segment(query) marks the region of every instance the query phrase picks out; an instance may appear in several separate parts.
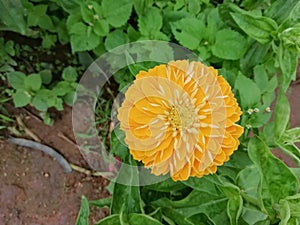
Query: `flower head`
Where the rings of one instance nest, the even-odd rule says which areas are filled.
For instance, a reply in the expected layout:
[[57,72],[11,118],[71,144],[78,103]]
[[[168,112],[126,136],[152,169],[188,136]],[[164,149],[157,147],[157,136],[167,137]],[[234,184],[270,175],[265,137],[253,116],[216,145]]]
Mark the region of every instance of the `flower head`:
[[134,159],[142,161],[146,167],[151,169],[152,174],[158,175],[170,173],[173,180],[186,180],[190,176],[202,177],[204,175],[216,172],[218,166],[222,165],[238,147],[239,143],[238,139],[243,132],[243,128],[236,124],[242,113],[228,83],[223,77],[218,75],[216,70],[199,62],[190,62],[186,60],[170,62],[166,65],[162,64],[147,71],[140,71],[133,84],[128,89],[125,95],[125,99],[118,113],[121,129],[125,131],[125,141]]

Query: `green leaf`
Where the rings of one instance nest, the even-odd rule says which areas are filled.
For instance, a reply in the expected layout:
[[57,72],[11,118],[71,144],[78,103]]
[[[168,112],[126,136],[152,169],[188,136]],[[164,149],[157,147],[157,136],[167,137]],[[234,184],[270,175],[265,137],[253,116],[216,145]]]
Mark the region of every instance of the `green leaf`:
[[31,102],[32,104],[37,110],[42,111],[47,111],[48,107],[47,100],[43,98],[43,96],[40,97],[39,95],[35,95],[32,100]]
[[284,133],[288,125],[290,116],[290,106],[287,98],[284,93],[280,92],[277,99],[275,111],[275,119],[274,117],[275,127],[274,134],[276,139],[280,139],[281,137]]
[[282,73],[280,79],[280,87],[285,93],[291,82],[294,79],[295,81],[298,62],[298,53],[296,49],[289,47],[285,46],[281,43],[278,48],[276,54],[279,64]]
[[0,7],[1,11],[0,16],[0,30],[8,30],[16,32],[22,34],[22,35],[26,35],[27,31],[27,25],[25,19],[25,9],[20,0],[0,0]]
[[106,217],[95,224],[96,225],[124,225],[122,224],[121,224],[120,219],[120,215],[118,214],[113,214],[115,215],[111,215]]
[[198,48],[205,32],[205,26],[204,22],[198,19],[192,18],[185,18],[178,21],[171,23],[172,32],[179,43],[185,47],[190,48],[188,49],[194,50]]
[[151,38],[151,35],[156,32],[157,32],[161,29],[162,25],[162,16],[160,10],[157,8],[152,7],[147,9],[147,13],[143,14],[144,15],[139,16],[138,20],[138,24],[139,30],[143,36],[145,36]]
[[30,75],[26,77],[24,81],[25,87],[28,90],[36,91],[40,89],[42,84],[42,80],[40,74],[30,74]]
[[24,84],[26,76],[24,73],[17,71],[12,71],[7,74],[7,77],[8,81],[13,88],[19,90],[17,89],[21,89],[25,88],[25,84]]
[[147,215],[143,214],[131,213],[130,215],[129,213],[128,220],[129,224],[132,225],[162,225],[162,223],[155,219]]
[[254,80],[257,85],[263,94],[266,90],[267,92],[268,79],[268,75],[264,66],[262,65],[258,65],[254,67]]
[[63,100],[68,106],[72,106],[76,100],[76,92],[74,91],[72,91],[63,96]]
[[125,143],[124,144],[125,136],[125,132],[120,129],[119,125],[117,126],[116,126],[111,134],[110,145],[110,153],[114,154],[119,157],[123,161],[125,161],[129,154],[129,151]]
[[243,13],[231,13],[231,15],[240,28],[248,35],[259,42],[263,44],[267,44],[267,43],[271,42],[273,33],[277,31],[277,25],[275,21],[267,17],[259,16],[254,16],[249,14]]
[[128,37],[124,32],[122,29],[116,29],[108,34],[105,40],[105,43],[104,43],[106,50],[110,50],[119,46],[125,44],[129,42],[129,38]]
[[73,53],[78,51],[82,51],[91,50],[99,45],[100,41],[100,38],[93,32],[89,31],[93,28],[90,26],[88,26],[81,22],[77,22],[79,23],[72,24],[70,28],[69,27],[70,36],[71,34],[70,39],[72,50]]
[[295,176],[287,167],[282,161],[277,158],[273,156],[268,147],[261,139],[257,137],[252,137],[248,145],[248,149],[249,155],[251,159],[260,171],[260,175],[262,179],[262,198],[271,220],[275,218],[275,214],[274,210],[275,204],[278,204],[280,200],[285,198],[288,196],[293,195],[297,193],[299,188],[299,181]]
[[227,206],[227,213],[230,220],[230,224],[235,225],[237,225],[242,211],[243,201],[242,197],[239,195],[235,195],[237,196],[231,196],[233,197],[229,198]]
[[[113,194],[113,198],[111,208],[111,213],[116,214],[121,213],[123,210],[125,214],[132,213],[141,213],[141,206],[140,191],[138,186],[132,186],[138,184],[139,174],[136,166],[136,162],[129,155],[129,164],[122,164],[121,168],[118,175],[114,188]],[[128,186],[120,183],[120,182],[124,183],[125,180],[131,182]]]
[[163,181],[155,184],[144,186],[148,189],[160,192],[164,192],[177,191],[181,190],[187,187],[182,183],[173,181],[170,177],[169,179]]
[[237,89],[239,93],[241,100],[241,105],[243,109],[246,109],[251,108],[260,102],[261,94],[260,90],[256,84],[250,79],[239,73],[239,74],[235,82],[235,89]]
[[216,36],[216,41],[214,45],[212,47],[212,53],[216,56],[220,58],[232,60],[236,60],[240,58],[244,55],[246,51],[248,46],[247,44],[247,40],[240,34],[239,33],[229,29],[222,29],[215,34]]
[[100,208],[105,207],[110,207],[112,200],[112,199],[110,196],[109,198],[105,198],[97,200],[93,200],[89,201],[89,204]]
[[46,69],[44,70],[43,70],[39,72],[42,82],[42,84],[50,84],[52,80],[52,73],[50,69]]
[[293,196],[290,196],[282,200],[281,200],[279,204],[280,208],[279,212],[280,212],[279,216],[281,220],[280,225],[288,225],[299,224],[300,222],[300,194],[297,194]]
[[99,19],[94,22],[93,23],[93,29],[94,33],[101,37],[106,36],[108,33],[109,35],[109,25],[106,20],[102,19]]
[[62,77],[65,81],[72,82],[76,82],[78,76],[77,72],[75,68],[71,66],[69,66],[65,68],[64,69],[62,73]]
[[277,0],[273,2],[272,2],[271,6],[267,7],[264,13],[265,15],[265,16],[273,18],[279,24],[280,24],[289,17],[290,14],[295,7],[299,1],[297,0]]
[[45,34],[42,38],[42,47],[45,48],[51,48],[49,47],[55,46],[57,40],[57,36],[55,35]]
[[245,222],[249,225],[258,225],[258,222],[263,221],[267,221],[268,217],[268,215],[264,213],[260,210],[256,208],[248,206],[244,206],[243,209],[242,216],[241,216]]
[[243,198],[248,202],[252,203],[254,205],[258,206],[259,208],[263,208],[263,203],[261,197],[261,185],[260,187],[261,181],[259,171],[257,167],[253,165],[247,167],[240,171],[241,172],[237,175],[236,182],[239,187],[240,187],[242,194]]
[[119,0],[117,1],[103,0],[102,3],[103,10],[104,16],[107,20],[109,24],[110,24],[114,27],[119,27],[125,24],[128,20],[131,14],[132,6],[132,1],[128,0]]
[[89,213],[89,204],[87,199],[83,196],[82,195],[81,202],[81,206],[78,216],[77,215],[76,225],[89,225],[88,219],[90,211]]
[[52,90],[55,95],[59,96],[63,96],[73,91],[73,89],[69,82],[67,81],[61,81],[59,82],[54,86]]
[[21,107],[25,106],[30,103],[31,99],[31,96],[24,90],[18,89],[20,90],[18,90],[12,95],[13,99],[13,100],[15,107]]

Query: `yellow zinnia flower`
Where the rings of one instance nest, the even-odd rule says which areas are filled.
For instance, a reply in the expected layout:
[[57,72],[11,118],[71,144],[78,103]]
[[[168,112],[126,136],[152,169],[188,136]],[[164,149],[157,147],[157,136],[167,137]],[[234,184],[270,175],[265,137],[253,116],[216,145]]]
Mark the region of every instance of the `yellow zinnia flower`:
[[151,172],[156,175],[169,173],[173,180],[186,180],[190,176],[202,177],[204,175],[216,172],[218,166],[222,165],[238,147],[239,143],[238,139],[243,132],[243,128],[235,123],[239,120],[242,113],[228,83],[223,77],[218,75],[216,70],[199,62],[190,62],[186,60],[170,62],[166,65],[159,65],[147,71],[140,71],[134,82],[125,93],[125,99],[118,112],[119,125],[126,135],[125,141],[134,159],[143,162],[146,168],[151,168]]

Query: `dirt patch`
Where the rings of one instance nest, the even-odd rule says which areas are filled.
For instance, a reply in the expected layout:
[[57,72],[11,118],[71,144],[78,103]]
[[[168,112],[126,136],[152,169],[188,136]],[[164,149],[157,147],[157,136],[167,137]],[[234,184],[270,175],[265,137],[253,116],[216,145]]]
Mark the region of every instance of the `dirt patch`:
[[[91,177],[74,171],[70,173],[66,173],[62,167],[54,160],[49,156],[39,151],[33,149],[16,146],[5,141],[0,142],[0,152],[1,156],[0,165],[0,225],[69,225],[74,225],[80,205],[81,195],[85,195],[89,199],[98,199],[110,196],[105,188],[110,182],[101,177]],[[52,147],[62,154],[71,163],[87,168],[89,168],[75,145],[62,138],[57,134],[61,134],[74,141],[71,123],[71,108],[66,108],[63,113],[58,115],[54,125],[50,127],[45,125],[39,120],[24,110],[18,110],[26,126],[42,140],[42,143]],[[91,225],[108,214],[108,209],[99,210],[92,210]]]

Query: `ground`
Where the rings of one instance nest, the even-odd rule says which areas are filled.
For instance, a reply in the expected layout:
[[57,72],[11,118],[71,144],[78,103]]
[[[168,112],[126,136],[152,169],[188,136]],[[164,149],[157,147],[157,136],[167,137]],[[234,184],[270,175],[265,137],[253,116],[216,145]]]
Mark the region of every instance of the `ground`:
[[[27,148],[19,147],[2,140],[0,143],[0,203],[0,225],[74,225],[78,211],[79,211],[81,195],[85,195],[89,200],[102,198],[110,195],[105,188],[110,182],[101,177],[93,177],[77,172],[66,173],[58,163],[49,156],[39,151]],[[19,115],[28,129],[41,139],[42,143],[52,147],[62,154],[70,162],[79,166],[88,168],[87,164],[81,156],[79,151],[73,143],[74,139],[71,121],[71,108],[66,107],[66,109],[58,115],[53,126],[47,126],[40,120],[36,117],[31,108],[27,109],[13,110],[15,114]],[[300,126],[300,106],[299,102],[300,90],[300,85],[299,80],[291,84],[291,88],[288,95],[292,109],[291,120],[291,127]],[[108,214],[108,209],[101,210],[92,208],[90,223],[94,223]],[[289,165],[294,166],[293,162],[289,158],[277,151],[275,154]],[[298,69],[298,79],[300,74]]]

